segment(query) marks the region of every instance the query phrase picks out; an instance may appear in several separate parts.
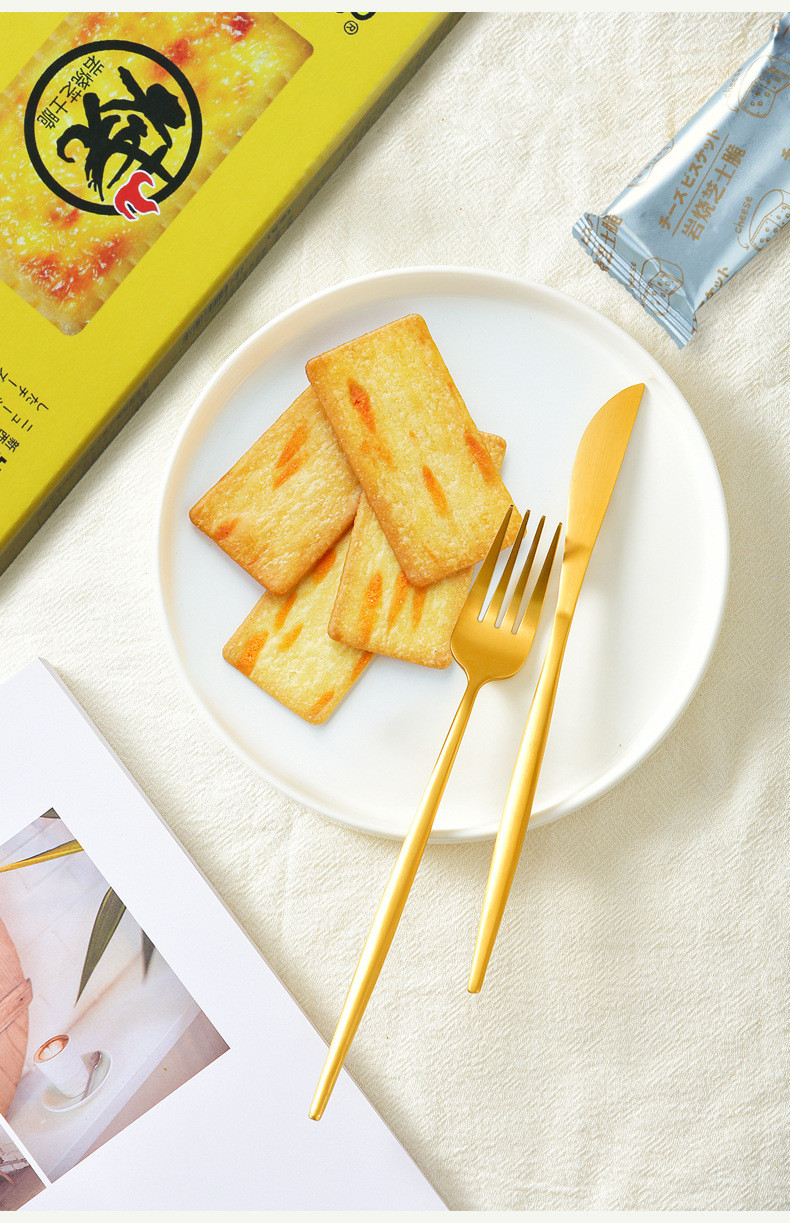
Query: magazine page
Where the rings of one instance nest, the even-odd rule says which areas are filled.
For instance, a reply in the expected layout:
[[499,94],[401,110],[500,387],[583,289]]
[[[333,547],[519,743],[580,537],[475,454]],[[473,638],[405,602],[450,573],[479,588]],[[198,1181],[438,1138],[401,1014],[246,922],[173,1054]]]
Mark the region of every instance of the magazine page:
[[0,733],[5,757],[0,823],[0,1208],[12,1209],[35,1197],[35,1208],[126,1209],[442,1209],[441,1201],[347,1074],[338,1084],[332,1118],[319,1128],[308,1118],[309,1087],[324,1054],[324,1043],[51,668],[37,660],[0,687]]

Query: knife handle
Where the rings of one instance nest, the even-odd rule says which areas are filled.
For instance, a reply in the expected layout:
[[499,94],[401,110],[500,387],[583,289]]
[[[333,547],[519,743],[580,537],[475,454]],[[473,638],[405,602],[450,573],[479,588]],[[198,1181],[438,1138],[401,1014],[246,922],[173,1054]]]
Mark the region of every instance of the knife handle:
[[549,644],[518,752],[495,842],[467,989],[473,994],[480,991],[516,870],[521,849],[531,813],[549,731],[562,662],[572,616],[558,614],[555,620]]

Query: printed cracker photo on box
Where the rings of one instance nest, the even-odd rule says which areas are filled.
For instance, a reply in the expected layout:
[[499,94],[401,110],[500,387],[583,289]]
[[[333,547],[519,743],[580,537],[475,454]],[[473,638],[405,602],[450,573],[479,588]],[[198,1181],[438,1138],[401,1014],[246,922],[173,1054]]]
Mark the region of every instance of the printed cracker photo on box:
[[0,143],[4,158],[0,184],[0,472],[0,571],[5,567],[257,262],[279,237],[461,15],[434,13],[288,13],[218,12],[84,12],[5,15],[0,33]]
[[224,1053],[228,1047],[53,809],[35,820],[0,848],[0,994],[4,998],[3,1029],[0,1033],[0,1112],[31,1157],[51,1181],[60,1176]]

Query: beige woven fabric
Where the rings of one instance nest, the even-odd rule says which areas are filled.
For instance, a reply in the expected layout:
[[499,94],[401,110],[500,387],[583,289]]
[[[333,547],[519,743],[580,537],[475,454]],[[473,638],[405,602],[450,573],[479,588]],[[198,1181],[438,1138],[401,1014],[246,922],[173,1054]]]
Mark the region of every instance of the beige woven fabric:
[[473,999],[464,988],[490,852],[488,844],[429,848],[399,934],[347,1064],[363,1088],[450,1205],[456,1209],[687,1208],[777,1209],[790,1207],[788,1023],[788,837],[787,833],[788,583],[790,232],[783,233],[702,311],[699,333],[682,353],[632,299],[592,264],[569,232],[582,209],[601,209],[766,36],[774,13],[681,14],[472,14],[463,20],[0,581],[3,678],[38,652],[54,664],[321,1031],[330,1036],[367,926],[394,858],[395,846],[325,822],[267,787],[218,741],[180,687],[160,633],[153,592],[152,533],[163,467],[187,411],[213,371],[257,326],[304,296],[351,276],[395,266],[452,263],[512,271],[567,291],[617,321],[663,364],[696,411],[720,467],[732,523],[732,579],[722,634],[712,664],[690,708],[656,752],[614,791],[581,812],[529,835],[486,991]]

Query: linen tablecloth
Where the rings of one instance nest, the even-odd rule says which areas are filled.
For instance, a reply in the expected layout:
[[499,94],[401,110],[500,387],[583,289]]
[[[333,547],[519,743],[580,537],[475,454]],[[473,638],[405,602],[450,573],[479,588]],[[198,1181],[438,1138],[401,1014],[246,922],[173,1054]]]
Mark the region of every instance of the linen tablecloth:
[[210,375],[254,329],[301,298],[347,278],[390,267],[448,263],[508,271],[566,291],[616,321],[658,359],[686,396],[707,435],[722,477],[731,523],[732,577],[724,623],[713,661],[689,709],[650,758],[610,793],[576,814],[529,834],[485,991],[471,998],[465,984],[491,845],[429,846],[399,933],[347,1063],[352,1073],[451,1207],[456,1209],[687,1208],[777,1209],[790,1206],[788,1028],[789,853],[787,832],[788,568],[790,232],[783,233],[703,310],[698,334],[683,352],[576,244],[570,228],[583,210],[599,211],[767,36],[774,13],[618,14],[467,14],[0,581],[1,679],[39,653],[55,666],[320,1030],[329,1037],[397,846],[325,821],[269,788],[218,740],[181,688],[160,632],[153,587],[153,534],[160,481],[178,429]]

